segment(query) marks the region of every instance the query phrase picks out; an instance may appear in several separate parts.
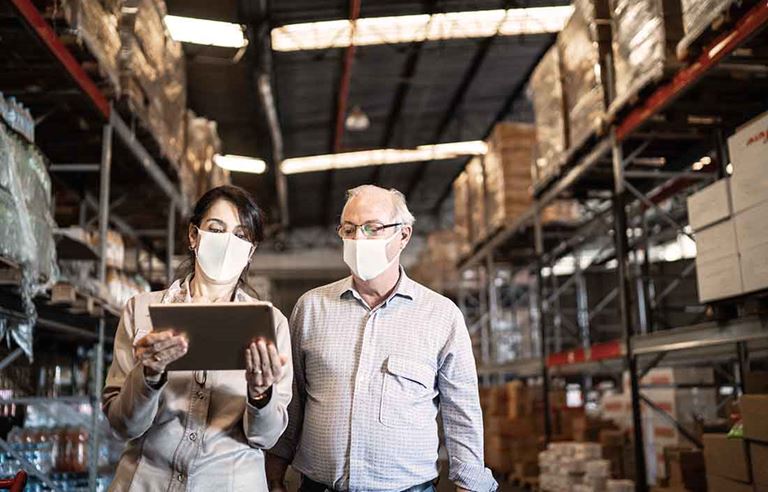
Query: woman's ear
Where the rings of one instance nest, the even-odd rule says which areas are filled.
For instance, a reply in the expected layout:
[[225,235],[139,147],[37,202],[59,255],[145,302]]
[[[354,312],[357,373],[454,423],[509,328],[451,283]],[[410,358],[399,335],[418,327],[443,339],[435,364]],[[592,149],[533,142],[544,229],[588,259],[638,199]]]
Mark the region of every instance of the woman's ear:
[[195,251],[197,248],[197,243],[199,235],[197,229],[194,225],[190,224],[188,231],[188,240],[191,250]]

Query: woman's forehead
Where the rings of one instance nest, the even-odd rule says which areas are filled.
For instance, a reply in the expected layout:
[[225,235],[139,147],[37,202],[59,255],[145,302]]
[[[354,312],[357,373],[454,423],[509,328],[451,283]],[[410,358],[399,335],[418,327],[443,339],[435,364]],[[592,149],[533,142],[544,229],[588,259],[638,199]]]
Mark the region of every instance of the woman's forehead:
[[218,200],[212,204],[212,205],[206,213],[204,217],[204,221],[213,220],[217,220],[232,225],[240,225],[240,219],[238,211],[235,205],[226,200]]

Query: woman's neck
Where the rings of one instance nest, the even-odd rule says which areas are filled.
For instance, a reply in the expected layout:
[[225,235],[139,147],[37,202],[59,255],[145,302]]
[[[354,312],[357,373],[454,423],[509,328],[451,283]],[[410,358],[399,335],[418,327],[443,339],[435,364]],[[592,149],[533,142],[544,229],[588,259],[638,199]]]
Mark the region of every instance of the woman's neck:
[[204,274],[196,266],[195,273],[190,282],[190,295],[194,301],[196,300],[204,302],[220,302],[229,300],[237,284],[237,279],[227,284],[220,284],[214,283],[205,278]]

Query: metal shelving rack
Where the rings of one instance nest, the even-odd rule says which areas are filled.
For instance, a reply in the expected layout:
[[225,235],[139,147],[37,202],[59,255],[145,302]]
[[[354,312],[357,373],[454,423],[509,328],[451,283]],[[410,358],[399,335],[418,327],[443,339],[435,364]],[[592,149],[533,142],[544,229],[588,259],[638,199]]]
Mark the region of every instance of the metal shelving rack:
[[[132,167],[142,169],[144,179],[148,176],[167,204],[166,234],[166,278],[172,278],[177,213],[183,218],[187,216],[189,208],[187,200],[180,192],[172,167],[158,151],[152,153],[146,148],[156,148],[146,135],[139,136],[115,109],[110,101],[55,32],[31,0],[12,0],[0,12],[6,21],[13,20],[15,28],[6,42],[20,48],[21,58],[27,56],[35,74],[42,62],[53,84],[63,84],[67,87],[44,87],[40,90],[28,91],[20,85],[9,90],[4,84],[14,83],[14,79],[0,78],[0,90],[13,95],[38,115],[59,115],[56,131],[65,132],[60,139],[83,144],[66,151],[52,147],[56,162],[50,166],[50,172],[69,177],[68,183],[84,192],[81,204],[81,218],[89,208],[97,213],[101,242],[98,249],[98,279],[103,285],[106,280],[106,235],[109,223],[137,244],[146,246],[141,229],[147,224],[134,224],[112,212],[116,165],[122,177],[129,175]],[[100,399],[105,369],[105,344],[113,339],[105,333],[107,326],[115,326],[119,312],[104,302],[96,315],[73,316],[64,309],[49,308],[37,318],[37,328],[52,333],[93,343],[94,379],[87,399],[92,408],[90,435],[89,490],[96,490],[98,466]],[[56,484],[23,458],[17,456],[28,471],[50,489],[57,490]],[[99,164],[82,164],[82,157],[100,136]],[[131,183],[121,183],[126,195],[134,194],[139,202],[145,200],[146,187],[131,187]],[[0,360],[1,371],[24,355],[18,347]],[[26,316],[18,310],[6,306],[0,298],[0,315],[21,318]],[[28,404],[45,402],[46,398],[28,398],[4,401],[0,403]],[[44,135],[38,135],[44,153],[50,157]],[[156,215],[158,202],[136,204],[154,209]],[[7,442],[0,440],[0,448],[14,454]],[[121,146],[117,153],[113,144],[115,134]],[[98,171],[98,180],[90,179]],[[69,401],[58,397],[56,401]]]
[[[664,200],[687,193],[699,183],[725,177],[728,160],[723,131],[731,130],[768,108],[756,104],[746,105],[742,101],[766,101],[758,93],[766,88],[764,49],[768,28],[768,3],[764,0],[743,6],[736,21],[703,47],[698,56],[649,93],[640,94],[636,105],[610,113],[608,130],[567,155],[559,177],[534,193],[533,206],[494,233],[459,262],[460,278],[474,280],[473,288],[459,287],[459,304],[464,310],[472,335],[479,343],[479,376],[486,385],[512,378],[535,378],[542,381],[546,395],[551,376],[588,376],[594,374],[619,374],[626,369],[630,376],[637,491],[648,491],[641,414],[641,401],[657,412],[665,413],[642,395],[639,380],[656,365],[736,363],[734,383],[738,383],[750,357],[765,356],[768,345],[768,317],[743,309],[749,298],[698,308],[697,321],[659,330],[658,306],[695,270],[692,261],[658,292],[654,292],[648,250],[654,240],[692,234],[680,222],[685,220],[684,211],[659,207]],[[533,278],[526,295],[531,303],[531,325],[536,329],[541,356],[519,358],[505,364],[492,364],[490,357],[494,322],[497,318],[499,292],[509,287],[497,284],[496,271],[501,267],[530,273]],[[583,274],[592,267],[576,268],[570,278],[558,286],[552,268],[557,260],[599,237],[610,238],[599,250],[594,262],[603,274],[610,273],[617,285],[590,308]],[[589,219],[575,227],[564,228],[541,223],[541,210],[562,197],[576,198],[587,204]],[[593,320],[609,306],[616,306],[619,331],[606,341]],[[576,290],[576,321],[567,327],[558,307],[561,296],[568,290]],[[570,349],[555,346],[551,337],[568,328],[572,333]],[[712,155],[713,165],[699,172],[691,172],[691,164],[704,155]],[[548,398],[544,398],[546,439],[552,438],[551,413]],[[638,166],[637,161],[663,158],[663,165],[650,169]],[[711,310],[708,321],[705,309]]]

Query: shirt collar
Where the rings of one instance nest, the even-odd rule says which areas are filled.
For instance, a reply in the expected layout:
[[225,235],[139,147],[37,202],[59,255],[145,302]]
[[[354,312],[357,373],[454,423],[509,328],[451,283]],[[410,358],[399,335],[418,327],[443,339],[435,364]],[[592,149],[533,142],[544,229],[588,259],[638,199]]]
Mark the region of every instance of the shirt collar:
[[[166,304],[175,303],[190,303],[192,300],[190,284],[193,274],[189,273],[184,279],[178,279],[174,281],[163,296],[162,303]],[[251,302],[253,299],[240,288],[238,283],[235,296],[235,302]]]
[[[393,293],[390,296],[382,305],[383,306],[389,303],[389,301],[395,297],[401,297],[410,300],[414,300],[416,292],[415,289],[415,282],[408,277],[402,265],[400,268],[400,276]],[[355,288],[354,289],[353,278],[351,275],[341,281],[339,291],[339,297],[343,298],[347,298],[351,296],[362,301],[362,298]]]

